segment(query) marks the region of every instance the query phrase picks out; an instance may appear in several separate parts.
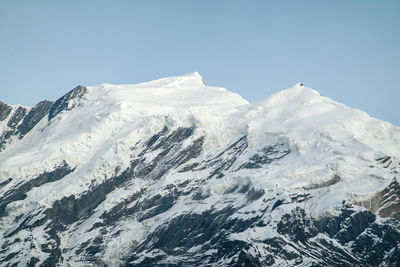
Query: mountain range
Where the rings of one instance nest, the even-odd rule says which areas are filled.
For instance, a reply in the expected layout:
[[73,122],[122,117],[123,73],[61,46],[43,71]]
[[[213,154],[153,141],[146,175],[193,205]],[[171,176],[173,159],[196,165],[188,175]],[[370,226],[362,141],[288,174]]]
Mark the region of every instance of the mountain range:
[[0,266],[400,266],[400,186],[398,182],[400,167],[400,128],[328,98],[300,83],[254,103],[249,103],[239,95],[222,88],[207,85],[197,72],[133,85],[102,84],[95,86],[78,86],[54,102],[45,100],[32,107],[0,103]]

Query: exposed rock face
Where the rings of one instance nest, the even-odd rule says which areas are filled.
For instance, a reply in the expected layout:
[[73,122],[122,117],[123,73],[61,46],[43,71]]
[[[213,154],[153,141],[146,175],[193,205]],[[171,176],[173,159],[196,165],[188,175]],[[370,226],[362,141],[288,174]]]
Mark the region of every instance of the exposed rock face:
[[356,201],[355,204],[362,206],[383,217],[391,217],[396,219],[400,221],[400,186],[397,180],[395,178],[392,183],[391,183],[385,188],[381,191],[377,192],[375,195],[368,199],[363,201]]
[[72,90],[56,101],[51,107],[49,111],[49,115],[48,117],[49,121],[62,111],[66,111],[71,110],[78,105],[79,105],[79,101],[84,95],[87,91],[87,88],[83,86],[78,86]]
[[14,138],[22,139],[45,115],[47,115],[53,103],[49,101],[42,101],[30,109],[23,107],[19,106],[13,107],[6,104],[0,102],[0,121],[8,120],[6,126],[2,132],[0,132],[0,151],[4,149],[7,143],[11,142],[11,139]]
[[[9,204],[15,201],[21,200],[26,198],[26,193],[33,189],[34,187],[38,187],[44,184],[58,180],[73,171],[66,162],[63,162],[61,166],[56,167],[53,171],[49,172],[45,172],[41,174],[37,177],[25,182],[18,183],[18,186],[11,189],[5,194],[0,198],[0,217],[7,215],[5,211],[5,207]],[[11,178],[2,183],[2,187],[6,185],[13,180]]]
[[12,110],[4,113],[4,114],[8,113],[7,117],[10,117],[7,122],[5,130],[1,133],[0,144],[0,151],[3,150],[10,138],[17,134],[19,124],[22,122],[27,113],[27,109],[23,107],[17,107],[14,109],[10,109]]
[[47,115],[50,109],[53,104],[53,102],[49,101],[42,101],[32,108],[25,117],[23,121],[18,127],[19,137],[20,139],[24,137],[45,115]]
[[[400,223],[395,220],[378,221],[372,212],[356,209],[347,203],[332,215],[315,218],[302,208],[303,197],[290,197],[278,191],[266,192],[255,189],[250,181],[227,188],[223,193],[224,199],[230,204],[221,209],[216,209],[211,205],[200,213],[184,212],[168,218],[139,242],[133,240],[118,264],[133,266],[201,265],[258,266],[278,265],[282,263],[293,265],[365,266],[398,263],[398,248],[400,244]],[[166,128],[144,142],[139,152],[141,158],[132,159],[131,166],[123,172],[77,196],[71,195],[54,202],[51,208],[33,211],[15,219],[15,226],[3,233],[4,244],[0,254],[7,255],[0,260],[3,265],[27,255],[27,251],[12,254],[12,244],[20,244],[49,255],[40,265],[56,265],[79,256],[82,263],[92,265],[116,265],[112,258],[103,257],[109,241],[123,238],[122,226],[133,220],[140,224],[170,213],[180,200],[204,202],[213,197],[206,192],[201,193],[201,184],[229,169],[246,142],[245,136],[208,162],[198,163],[199,171],[210,168],[211,173],[206,180],[190,181],[175,185],[169,184],[163,187],[154,196],[149,188],[142,188],[108,211],[99,212],[99,206],[113,191],[129,187],[138,178],[155,181],[166,173],[183,165],[190,159],[196,159],[201,151],[203,138],[193,138],[193,128],[179,128],[173,131]],[[6,206],[25,197],[27,192],[38,186],[61,179],[73,171],[65,162],[51,172],[42,174],[26,183],[21,184],[16,188],[10,188],[1,199],[2,217],[7,215]],[[77,246],[66,248],[69,252],[61,250],[61,237],[93,220],[94,216],[99,219],[86,230],[91,237]],[[269,233],[272,229],[276,229],[274,234],[255,234],[252,241],[241,240],[240,236],[252,231]],[[157,151],[157,156],[145,165],[143,160],[151,151]],[[40,243],[34,233],[43,228],[45,237]],[[252,206],[245,217],[238,216],[243,208]],[[177,149],[188,139],[192,140],[186,149]],[[32,252],[29,263],[39,262]],[[283,153],[278,149],[273,157],[280,158]],[[397,188],[397,181],[390,186]],[[27,234],[31,237],[20,240]]]
[[7,119],[7,117],[11,111],[12,107],[0,101],[0,121],[3,121],[6,117]]
[[[44,101],[31,108],[15,107],[0,103],[0,124],[2,128],[0,143],[0,266],[400,266],[400,186],[397,180],[388,180],[385,174],[396,175],[399,169],[396,151],[386,147],[389,152],[369,150],[375,143],[362,144],[345,128],[361,120],[351,112],[355,119],[341,128],[328,126],[315,132],[314,118],[310,119],[310,104],[323,105],[323,119],[332,108],[333,114],[340,113],[343,106],[332,103],[302,86],[293,91],[280,93],[260,103],[245,105],[242,100],[221,89],[208,88],[198,74],[165,79],[138,86],[119,86],[77,87],[55,102]],[[371,192],[372,198],[356,202],[348,196]],[[134,93],[144,93],[148,90],[156,92],[150,100]],[[195,102],[205,94],[211,94],[210,101],[205,103]],[[270,121],[259,122],[272,115],[271,122],[280,123],[278,131]],[[278,109],[287,99],[292,99],[280,114]],[[396,145],[400,142],[383,139],[378,142]],[[389,136],[394,136],[398,128],[388,128]],[[382,126],[365,132],[382,133]],[[222,107],[208,108],[216,102],[224,103]],[[285,110],[297,105],[297,114]],[[288,124],[293,132],[282,132]],[[313,125],[304,130],[302,125]],[[238,106],[229,106],[236,100]],[[168,105],[175,100],[176,106]]]
[[0,151],[4,149],[7,144],[14,138],[22,139],[41,119],[47,115],[49,121],[62,111],[68,111],[78,106],[82,98],[87,91],[87,88],[83,86],[78,86],[59,99],[55,103],[46,100],[39,103],[30,109],[20,106],[12,107],[0,101],[0,121],[4,121],[8,117],[7,123],[5,129],[0,134]]

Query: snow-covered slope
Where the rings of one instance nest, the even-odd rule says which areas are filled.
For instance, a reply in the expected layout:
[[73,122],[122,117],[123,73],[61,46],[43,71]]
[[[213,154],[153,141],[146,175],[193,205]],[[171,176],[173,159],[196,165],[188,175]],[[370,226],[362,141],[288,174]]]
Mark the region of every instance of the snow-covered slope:
[[261,101],[249,103],[240,96],[225,89],[206,85],[198,72],[134,85],[118,85],[104,84],[91,87],[79,86],[54,102],[44,101],[32,108],[0,104],[0,261],[2,265],[69,265],[73,266],[102,265],[180,265],[229,266],[244,264],[248,266],[326,265],[351,266],[400,264],[399,186],[396,179],[400,168],[400,128],[338,103],[301,84],[279,92]]

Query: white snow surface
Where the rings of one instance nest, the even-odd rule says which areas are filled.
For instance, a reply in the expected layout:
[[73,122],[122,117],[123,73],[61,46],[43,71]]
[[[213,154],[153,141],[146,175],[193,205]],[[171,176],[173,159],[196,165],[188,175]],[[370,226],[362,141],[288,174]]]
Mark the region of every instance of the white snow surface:
[[[19,179],[30,179],[45,171],[50,171],[65,161],[76,170],[61,180],[32,189],[25,200],[12,203],[6,208],[11,211],[18,206],[28,208],[35,203],[49,207],[55,201],[69,195],[83,193],[92,183],[99,183],[115,174],[115,167],[128,168],[131,150],[138,142],[146,140],[158,132],[166,125],[172,129],[179,127],[195,127],[195,137],[205,136],[201,159],[208,159],[245,134],[250,146],[231,168],[236,169],[255,152],[270,144],[283,143],[290,147],[291,153],[281,160],[261,169],[232,171],[224,177],[204,186],[203,191],[216,196],[236,183],[241,183],[240,177],[247,177],[254,187],[266,189],[278,186],[289,192],[297,192],[311,186],[315,186],[313,199],[305,202],[318,216],[348,198],[368,196],[383,188],[391,181],[399,170],[400,148],[400,128],[369,116],[365,112],[345,106],[321,95],[316,91],[298,84],[291,88],[281,91],[255,103],[249,103],[240,96],[225,89],[206,85],[198,72],[181,76],[173,77],[132,85],[121,85],[103,84],[89,87],[80,104],[73,109],[59,114],[49,122],[47,115],[21,140],[12,143],[0,152],[0,183],[11,177],[15,180],[5,188],[14,186]],[[177,173],[169,173],[158,183],[173,183],[184,178]],[[395,163],[393,168],[386,168],[375,160],[384,156],[391,156]],[[329,180],[336,174],[342,181],[328,187],[317,188]],[[123,198],[123,194],[116,196],[110,194],[104,205],[104,210],[113,205],[115,198]],[[201,177],[203,173],[199,172],[192,177]]]

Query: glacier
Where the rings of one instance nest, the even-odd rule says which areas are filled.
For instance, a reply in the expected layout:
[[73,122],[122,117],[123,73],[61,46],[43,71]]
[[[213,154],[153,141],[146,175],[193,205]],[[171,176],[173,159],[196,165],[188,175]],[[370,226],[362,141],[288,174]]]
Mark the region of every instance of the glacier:
[[400,187],[397,181],[400,167],[400,128],[328,98],[300,83],[251,104],[239,95],[222,88],[207,85],[197,72],[133,85],[102,84],[95,86],[78,86],[54,102],[43,101],[32,107],[0,103],[0,266],[289,266],[400,266]]

